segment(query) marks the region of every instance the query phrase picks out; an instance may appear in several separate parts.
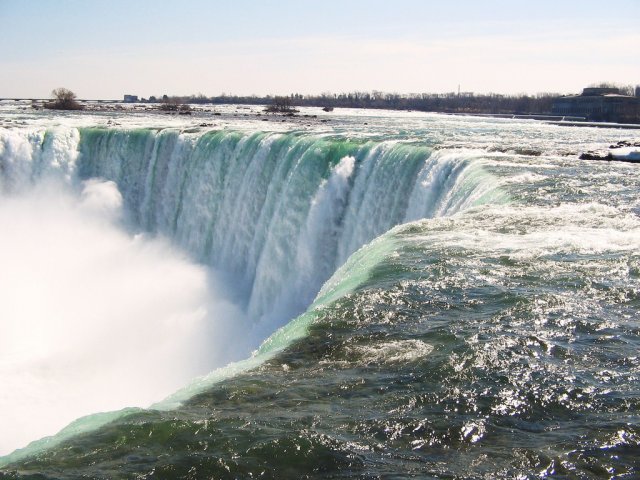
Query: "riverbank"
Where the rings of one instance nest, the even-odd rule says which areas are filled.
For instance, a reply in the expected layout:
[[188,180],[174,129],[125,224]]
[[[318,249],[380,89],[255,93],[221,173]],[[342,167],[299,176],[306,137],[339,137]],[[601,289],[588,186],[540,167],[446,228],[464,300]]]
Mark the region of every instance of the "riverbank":
[[[164,108],[162,103],[124,103],[118,100],[81,100],[80,104],[84,111],[121,113],[132,112],[156,113],[170,115],[192,115],[196,113],[210,113],[214,115],[221,115],[220,110],[227,110],[223,107],[234,105],[237,110],[248,110],[254,116],[266,115],[265,110],[268,104],[241,103],[219,104],[185,103],[183,108],[168,109]],[[539,113],[535,114],[507,113],[456,112],[446,111],[427,111],[418,109],[396,108],[389,106],[383,108],[362,106],[360,107],[349,107],[349,109],[356,108],[372,112],[384,110],[400,112],[410,112],[433,113],[455,116],[523,120],[535,120],[561,126],[607,128],[612,128],[634,130],[640,129],[640,124],[587,121],[584,117],[554,115]],[[27,105],[36,110],[43,109],[48,100],[42,99],[0,99],[0,102],[15,102]],[[325,111],[321,106],[306,105],[304,110],[315,110],[327,112],[332,112],[347,108],[338,106]],[[304,118],[318,118],[314,115],[301,115],[290,113],[279,116],[295,119]],[[246,117],[250,114],[244,111]]]

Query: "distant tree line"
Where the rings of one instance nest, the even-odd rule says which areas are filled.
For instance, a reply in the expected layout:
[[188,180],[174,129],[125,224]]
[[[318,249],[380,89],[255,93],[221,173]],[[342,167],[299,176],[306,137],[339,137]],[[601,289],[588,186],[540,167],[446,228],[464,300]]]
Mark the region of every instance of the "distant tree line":
[[389,93],[378,91],[367,92],[355,91],[341,94],[325,93],[318,95],[305,95],[294,92],[288,96],[259,96],[255,95],[243,96],[222,94],[217,96],[208,97],[202,94],[180,97],[176,96],[150,97],[147,102],[170,105],[181,104],[228,104],[269,105],[273,106],[272,111],[289,110],[295,107],[330,107],[411,110],[431,112],[460,113],[517,114],[549,114],[552,109],[553,100],[561,95],[557,93],[539,93],[535,95],[522,94],[518,95],[459,93],[434,94],[430,93],[410,94]]
[[[404,94],[375,91],[370,92],[356,91],[337,94],[325,92],[319,95],[303,95],[295,92],[285,96],[242,96],[222,94],[217,96],[208,97],[202,94],[186,96],[166,96],[158,97],[152,96],[147,100],[141,98],[142,102],[159,103],[161,110],[186,114],[192,113],[190,104],[226,104],[267,105],[265,112],[293,114],[298,111],[294,107],[321,107],[328,111],[336,107],[425,111],[431,112],[482,114],[551,114],[553,103],[561,94],[546,92],[533,95],[521,94],[517,95],[491,94],[475,94],[471,92],[453,92],[441,94],[427,93]],[[59,88],[52,91],[53,100],[45,104],[45,108],[72,110],[84,108],[77,102],[75,93],[65,88]],[[611,83],[602,83],[591,86],[617,88],[623,95],[634,95],[633,85],[619,85]]]
[[630,84],[620,84],[613,82],[601,82],[599,83],[593,83],[587,86],[589,87],[602,88],[613,88],[618,89],[620,94],[630,96],[635,96],[635,87]]

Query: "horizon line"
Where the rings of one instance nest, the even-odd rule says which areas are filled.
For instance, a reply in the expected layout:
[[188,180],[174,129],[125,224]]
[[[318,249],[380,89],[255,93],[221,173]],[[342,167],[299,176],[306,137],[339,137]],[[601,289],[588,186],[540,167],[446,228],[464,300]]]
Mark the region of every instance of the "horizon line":
[[[115,101],[119,102],[123,101],[124,96],[136,96],[142,99],[148,99],[152,97],[161,100],[165,96],[168,98],[190,98],[205,97],[203,98],[246,97],[260,99],[280,97],[289,97],[299,95],[303,98],[321,97],[329,95],[368,94],[377,93],[404,96],[409,97],[415,95],[467,95],[471,94],[481,96],[492,96],[497,95],[505,97],[544,96],[551,96],[555,95],[562,96],[567,94],[567,92],[554,91],[538,91],[534,93],[524,91],[516,93],[502,93],[498,91],[481,92],[456,90],[439,92],[403,92],[372,89],[373,90],[354,90],[335,92],[331,91],[327,91],[320,93],[313,93],[301,94],[298,92],[293,92],[286,94],[277,93],[259,94],[240,94],[223,92],[216,95],[207,95],[200,92],[182,95],[178,94],[168,94],[143,96],[129,93],[120,94],[122,98],[78,98],[77,101]],[[14,101],[29,100],[33,101],[40,100],[50,100],[54,95],[47,97],[0,97],[0,101],[5,101],[10,100]],[[640,83],[636,84],[622,84],[611,82],[611,88],[623,88],[627,87],[636,88],[640,87]],[[592,84],[582,88],[592,88]]]

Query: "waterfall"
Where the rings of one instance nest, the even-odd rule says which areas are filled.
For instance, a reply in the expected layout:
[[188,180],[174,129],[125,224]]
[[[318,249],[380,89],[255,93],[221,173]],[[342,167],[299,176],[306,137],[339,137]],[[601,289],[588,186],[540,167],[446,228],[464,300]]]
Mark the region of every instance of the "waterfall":
[[435,150],[423,145],[393,141],[363,141],[298,133],[244,133],[229,131],[186,133],[171,129],[146,129],[126,130],[95,128],[69,129],[58,128],[46,131],[3,131],[0,140],[0,192],[9,193],[46,177],[72,184],[94,177],[115,182],[123,197],[126,215],[134,228],[170,238],[198,262],[222,272],[232,284],[236,300],[255,322],[280,323],[305,310],[327,278],[356,250],[394,226],[417,219],[448,215],[491,199],[497,183],[482,169],[481,152],[462,150]]
[[80,130],[78,173],[80,178],[98,177],[115,181],[123,195],[127,209],[141,228],[170,237],[199,261],[225,272],[242,292],[243,307],[253,319],[279,318],[281,322],[303,311],[329,276],[356,250],[395,225],[420,218],[451,214],[482,201],[484,195],[495,187],[476,160],[479,154],[466,151],[433,151],[426,146],[397,142],[360,141],[295,133],[263,133],[245,134],[223,131],[193,134],[170,130],[110,130],[93,128]]
[[[354,252],[397,225],[420,218],[450,214],[490,199],[498,184],[482,169],[481,154],[467,151],[433,151],[428,146],[389,141],[370,141],[298,133],[182,132],[170,129],[142,129],[61,128],[0,130],[0,219],[7,233],[2,238],[5,298],[0,304],[0,347],[0,377],[13,388],[0,404],[0,410],[14,413],[2,426],[10,433],[0,452],[55,431],[80,415],[130,406],[147,406],[224,363],[243,358],[266,337],[308,308],[323,285]],[[303,334],[309,319],[304,317],[266,343],[283,347],[288,340]],[[45,406],[39,399],[46,395],[52,399]]]

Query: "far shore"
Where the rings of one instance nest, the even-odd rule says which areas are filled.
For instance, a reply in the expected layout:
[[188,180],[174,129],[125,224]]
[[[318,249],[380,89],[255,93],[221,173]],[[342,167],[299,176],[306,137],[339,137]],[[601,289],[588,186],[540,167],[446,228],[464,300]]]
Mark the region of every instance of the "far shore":
[[[583,117],[561,116],[542,113],[493,113],[471,112],[428,111],[401,108],[386,108],[348,107],[374,111],[381,110],[430,113],[457,116],[494,118],[518,120],[535,120],[554,125],[576,127],[612,128],[633,130],[640,129],[640,124],[601,122],[586,121]],[[155,113],[165,115],[189,115],[200,113],[206,113],[214,115],[221,115],[215,108],[224,104],[184,104],[190,107],[184,111],[166,111],[162,109],[162,103],[128,103],[121,100],[78,100],[83,109],[78,111],[93,112],[136,113]],[[257,113],[252,114],[256,116],[265,115],[265,119],[283,117],[278,121],[284,121],[288,119],[293,121],[303,119],[308,121],[317,119],[317,115],[293,113],[269,113],[265,111],[267,104],[239,103],[230,103],[225,105],[234,105],[241,109],[260,109]],[[0,102],[29,102],[33,109],[45,109],[44,105],[51,99],[25,99],[3,98]],[[321,111],[323,107],[305,106],[309,109],[316,108]],[[336,114],[343,107],[335,107]],[[322,118],[323,123],[329,119]],[[243,116],[250,116],[247,112]]]

